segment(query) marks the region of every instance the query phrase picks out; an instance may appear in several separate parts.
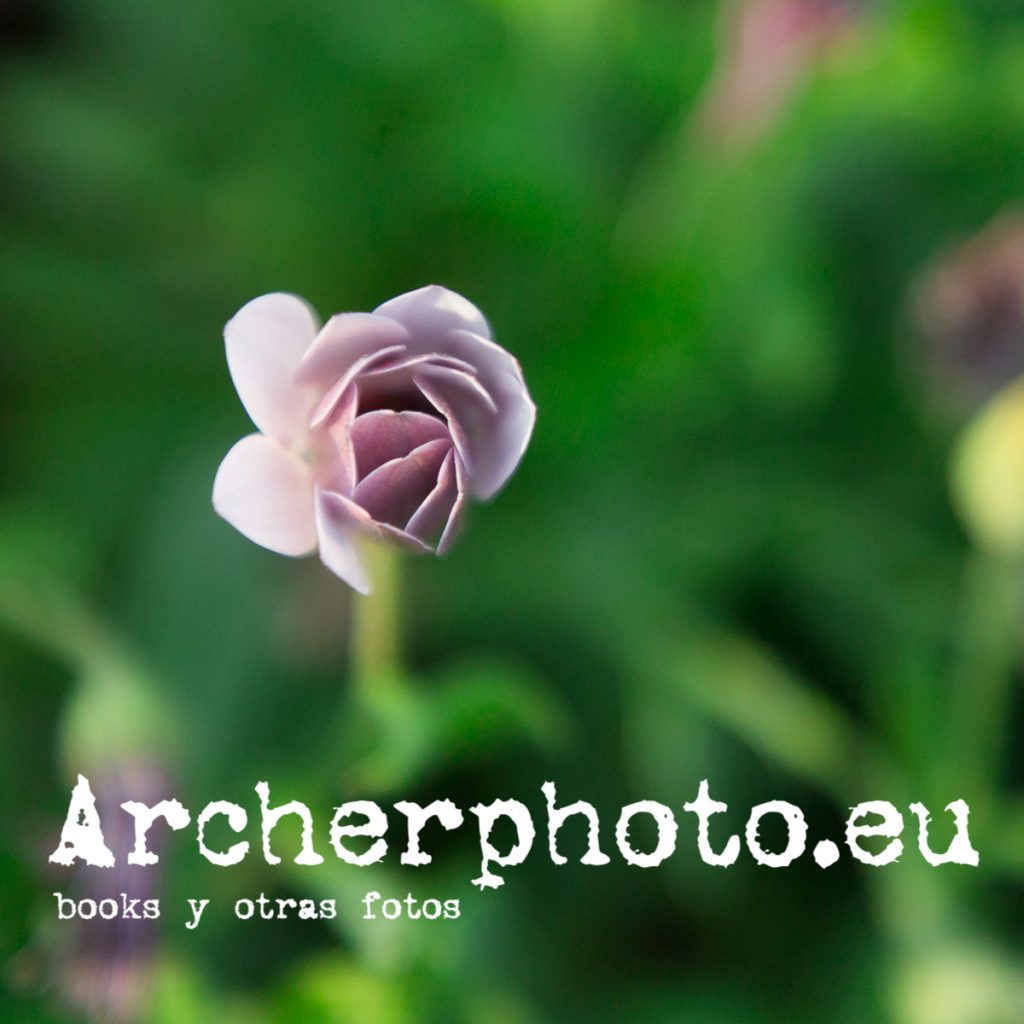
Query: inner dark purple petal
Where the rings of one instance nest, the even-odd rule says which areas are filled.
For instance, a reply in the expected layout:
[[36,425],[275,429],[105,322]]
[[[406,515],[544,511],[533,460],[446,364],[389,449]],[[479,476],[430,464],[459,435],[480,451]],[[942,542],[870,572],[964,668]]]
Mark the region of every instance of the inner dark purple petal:
[[356,460],[357,479],[363,479],[386,462],[406,456],[415,449],[430,441],[450,438],[447,426],[441,419],[421,412],[411,411],[375,410],[360,415],[351,423],[350,436]]
[[393,373],[363,378],[358,381],[359,400],[358,409],[360,414],[381,410],[414,411],[437,417],[437,412],[413,382],[410,370],[403,370]]
[[440,470],[453,444],[448,437],[425,442],[404,457],[385,462],[359,482],[353,496],[354,501],[367,511],[374,520],[403,529],[419,507],[436,486]]
[[438,475],[436,486],[427,497],[408,521],[406,528],[411,535],[428,544],[440,535],[447,523],[455,505],[458,493],[455,464],[455,453],[452,449],[446,456]]

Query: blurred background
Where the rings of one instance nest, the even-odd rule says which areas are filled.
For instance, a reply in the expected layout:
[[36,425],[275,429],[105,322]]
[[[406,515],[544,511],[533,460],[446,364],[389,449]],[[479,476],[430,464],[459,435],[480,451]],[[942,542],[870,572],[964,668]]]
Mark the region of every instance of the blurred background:
[[[377,0],[376,4],[321,0],[0,0],[0,319],[0,962],[0,1018],[11,1023],[79,1021],[152,1024],[675,1022],[1017,1024],[1024,1019],[1024,707],[1020,689],[1024,624],[1024,128],[1024,6],[1011,0]],[[220,457],[249,427],[226,370],[220,329],[239,305],[268,290],[296,291],[328,314],[365,308],[431,281],[475,300],[521,363],[540,412],[533,445],[505,493],[476,514],[449,558],[402,562],[400,667],[385,681],[349,670],[350,595],[316,561],[287,561],[252,546],[211,512],[209,491]],[[254,858],[227,872],[198,857],[192,829],[167,840],[159,868],[71,873],[48,865],[77,771],[90,775],[108,822],[123,799],[233,800],[255,809],[254,783],[269,778],[276,799],[309,801],[323,826],[343,799],[524,799],[543,822],[542,781],[600,808],[608,852],[620,806],[644,798],[680,807],[707,777],[737,831],[754,803],[781,798],[802,805],[815,838],[841,838],[848,806],[871,798],[929,805],[937,849],[949,840],[948,801],[968,799],[981,868],[924,868],[913,846],[894,868],[756,868],[747,856],[726,872],[699,863],[692,821],[682,823],[679,852],[660,869],[554,867],[542,842],[499,892],[477,893],[478,854],[471,830],[439,840],[431,868],[399,869],[396,849],[379,869],[269,867]],[[163,895],[160,926],[56,924],[53,893]],[[458,922],[360,922],[360,898],[367,890],[463,900]],[[335,922],[238,922],[230,904],[257,896],[338,898]],[[198,931],[184,929],[186,897],[214,898]],[[578,859],[584,839],[566,832],[561,848]]]

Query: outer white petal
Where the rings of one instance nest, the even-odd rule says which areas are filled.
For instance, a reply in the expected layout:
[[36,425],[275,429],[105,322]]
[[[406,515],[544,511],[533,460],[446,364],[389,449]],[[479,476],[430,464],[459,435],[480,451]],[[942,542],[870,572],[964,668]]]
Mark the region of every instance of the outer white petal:
[[336,315],[327,322],[308,349],[295,371],[295,379],[300,384],[319,388],[321,395],[361,359],[385,349],[406,345],[409,339],[408,330],[396,321],[370,313],[345,313]]
[[284,555],[299,556],[311,553],[317,546],[317,533],[313,509],[313,477],[307,466],[272,439],[254,433],[236,443],[222,461],[215,478],[213,490],[213,504],[216,511],[247,538],[264,547]]
[[359,593],[367,596],[371,591],[371,584],[365,565],[358,549],[359,524],[351,515],[348,502],[318,488],[315,495],[316,530],[319,536],[320,558],[327,567],[341,579]]
[[[480,310],[467,299],[457,293],[438,285],[428,286],[397,296],[378,307],[374,312],[379,315],[389,317],[405,325],[412,335],[421,337],[433,336],[457,329],[467,330],[485,338],[491,338],[490,327]],[[417,347],[417,352],[427,350]]]
[[286,293],[272,293],[252,300],[240,309],[225,327],[224,334],[228,365],[237,392],[254,424],[264,433],[287,446],[295,445],[305,434],[311,409],[317,397],[313,391],[296,383],[292,375],[317,333],[316,313],[301,299]]

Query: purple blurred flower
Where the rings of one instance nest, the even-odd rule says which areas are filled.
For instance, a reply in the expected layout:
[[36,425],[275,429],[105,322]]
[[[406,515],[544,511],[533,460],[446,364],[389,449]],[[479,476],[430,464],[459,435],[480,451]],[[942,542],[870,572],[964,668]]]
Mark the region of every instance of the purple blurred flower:
[[926,369],[939,391],[955,396],[970,409],[978,406],[1024,372],[1024,211],[1011,208],[1004,210],[974,236],[941,252],[918,278],[911,293],[912,310],[924,348]]
[[[64,927],[65,939],[56,959],[56,986],[62,1000],[88,1020],[108,1024],[131,1024],[144,1018],[151,993],[158,939],[158,920],[119,916],[106,920],[99,914],[89,920],[76,919]],[[124,900],[140,909],[145,902],[159,897],[162,865],[132,866],[126,860],[135,843],[134,820],[120,809],[123,801],[132,800],[151,805],[169,797],[173,788],[166,772],[152,763],[136,761],[107,767],[97,781],[97,809],[104,826],[104,839],[117,860],[113,869],[79,866],[71,894],[76,901],[90,899],[98,905],[109,900],[120,906]],[[155,829],[148,848],[159,856],[162,850],[164,836]]]
[[367,594],[371,586],[356,543],[360,535],[377,536],[415,550],[445,552],[456,534],[467,497],[484,500],[495,494],[513,473],[527,447],[536,414],[517,361],[493,341],[487,320],[470,301],[440,286],[430,286],[394,298],[372,312],[334,315],[319,331],[315,314],[301,298],[279,293],[262,296],[246,304],[224,328],[228,363],[237,392],[259,432],[239,440],[220,464],[212,492],[215,510],[250,540],[281,554],[300,557],[318,550],[323,562],[354,589]]

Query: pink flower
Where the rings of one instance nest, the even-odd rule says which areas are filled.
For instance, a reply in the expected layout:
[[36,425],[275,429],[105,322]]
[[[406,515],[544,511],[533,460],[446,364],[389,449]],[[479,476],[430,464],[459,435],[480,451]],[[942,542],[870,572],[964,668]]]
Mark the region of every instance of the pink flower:
[[371,585],[358,550],[360,534],[386,539],[418,551],[444,553],[457,532],[467,497],[487,500],[503,486],[522,459],[536,415],[517,360],[492,340],[488,322],[470,301],[440,286],[429,286],[394,298],[370,313],[339,313],[318,330],[317,316],[302,299],[283,293],[269,294],[250,301],[225,326],[228,365],[239,397],[259,431],[240,440],[222,460],[213,486],[213,508],[251,541],[284,555],[303,556],[318,550],[323,563],[356,590],[368,594]]
[[723,21],[714,73],[696,114],[698,125],[715,137],[749,143],[777,119],[791,91],[813,61],[843,40],[863,17],[862,0],[732,0],[723,7]]

